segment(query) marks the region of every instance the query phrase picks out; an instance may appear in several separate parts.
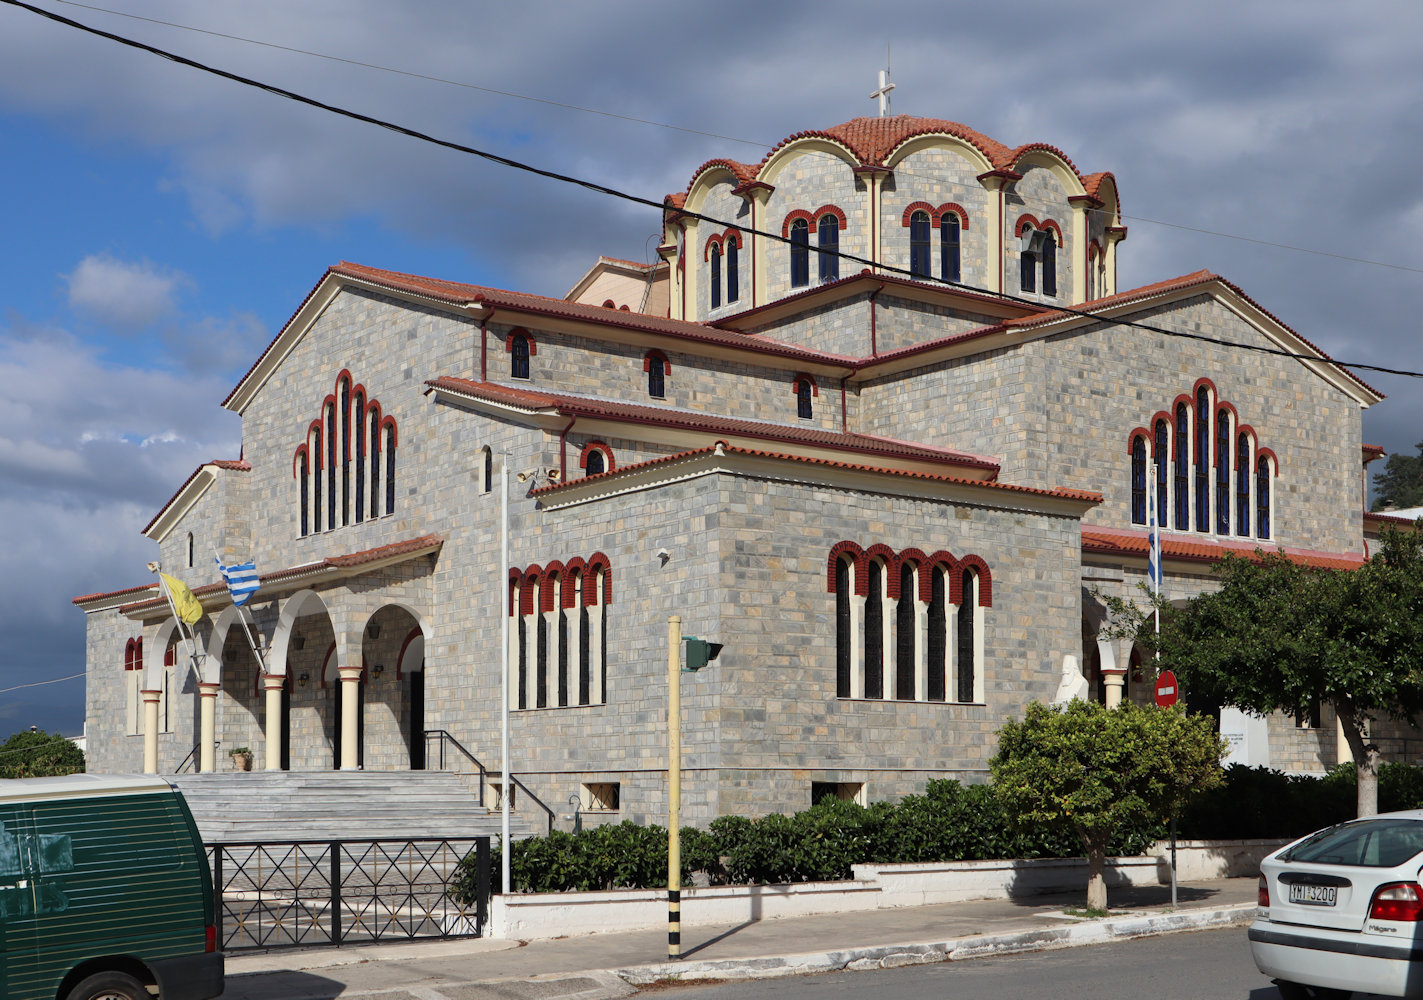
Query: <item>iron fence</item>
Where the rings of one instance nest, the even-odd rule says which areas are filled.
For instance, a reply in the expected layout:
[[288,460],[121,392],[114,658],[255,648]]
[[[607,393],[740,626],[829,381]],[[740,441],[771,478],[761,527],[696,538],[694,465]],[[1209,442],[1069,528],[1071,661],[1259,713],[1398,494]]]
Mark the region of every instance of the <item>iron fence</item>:
[[[400,940],[480,936],[485,930],[490,896],[490,837],[462,840],[323,840],[253,843],[210,843],[207,847],[217,898],[217,935],[223,951],[321,946]],[[458,892],[454,888],[461,860],[472,851],[475,855],[475,879]]]

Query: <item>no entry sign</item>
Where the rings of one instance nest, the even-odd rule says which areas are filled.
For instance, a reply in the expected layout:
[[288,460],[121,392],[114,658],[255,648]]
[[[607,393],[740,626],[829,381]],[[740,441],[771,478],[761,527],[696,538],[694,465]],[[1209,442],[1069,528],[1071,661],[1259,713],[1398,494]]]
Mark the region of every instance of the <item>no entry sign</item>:
[[1166,670],[1159,675],[1155,687],[1155,699],[1157,706],[1166,707],[1177,703],[1179,691],[1176,677],[1172,671]]

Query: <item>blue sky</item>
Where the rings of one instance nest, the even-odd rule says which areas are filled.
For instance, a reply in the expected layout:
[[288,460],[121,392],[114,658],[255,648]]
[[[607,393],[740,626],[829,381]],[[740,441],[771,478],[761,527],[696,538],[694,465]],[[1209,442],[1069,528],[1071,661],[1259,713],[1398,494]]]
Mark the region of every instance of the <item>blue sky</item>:
[[[1204,0],[1190,7],[1111,0],[1073,4],[1012,0],[983,9],[929,2],[884,3],[872,11],[844,0],[656,6],[624,0],[599,3],[318,0],[195,5],[177,0],[112,0],[103,11],[57,0],[36,1],[61,14],[376,116],[655,198],[684,187],[694,168],[713,155],[754,161],[784,135],[875,112],[868,95],[893,43],[894,111],[958,120],[1010,145],[1042,140],[1062,148],[1082,170],[1115,172],[1131,235],[1120,251],[1122,288],[1206,268],[1222,273],[1312,341],[1339,358],[1423,370],[1415,303],[1423,272],[1423,104],[1423,4],[1360,0],[1343,13],[1337,3]],[[561,296],[599,253],[646,260],[660,228],[657,215],[261,95],[0,5],[0,631],[0,689],[83,670],[83,620],[73,596],[145,582],[153,548],[138,532],[199,462],[238,454],[240,428],[219,402],[328,266],[341,260]],[[1364,440],[1407,453],[1423,436],[1423,397],[1418,380],[1360,373],[1391,398],[1364,415]],[[31,724],[74,734],[83,720],[81,679],[0,694],[0,733]],[[399,72],[272,48],[279,44]],[[155,21],[272,43],[264,47]]]

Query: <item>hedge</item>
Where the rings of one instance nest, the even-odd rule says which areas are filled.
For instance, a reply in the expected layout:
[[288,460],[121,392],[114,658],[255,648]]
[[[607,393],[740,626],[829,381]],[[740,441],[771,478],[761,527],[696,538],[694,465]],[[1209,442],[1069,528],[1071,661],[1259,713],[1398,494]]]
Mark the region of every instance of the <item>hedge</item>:
[[[771,884],[849,879],[855,863],[898,863],[1081,856],[1081,842],[1073,832],[1017,825],[1001,804],[991,784],[964,786],[953,780],[931,780],[923,794],[866,806],[830,798],[794,815],[772,814],[756,820],[730,815],[713,820],[707,829],[682,828],[682,882],[689,885],[698,872],[711,884]],[[1345,763],[1320,776],[1294,776],[1263,768],[1227,766],[1223,785],[1197,799],[1178,819],[1178,836],[1183,839],[1291,839],[1354,816],[1354,767]],[[667,885],[667,828],[626,822],[569,833],[559,832],[514,842],[510,865],[512,878],[521,891],[546,892],[659,887]],[[1380,768],[1379,799],[1381,811],[1423,807],[1423,767],[1390,762]],[[1116,832],[1110,852],[1120,855],[1139,855],[1169,832],[1164,820]],[[474,863],[472,855],[464,860],[450,890],[465,902],[473,897]],[[493,850],[494,891],[500,891],[500,851]]]

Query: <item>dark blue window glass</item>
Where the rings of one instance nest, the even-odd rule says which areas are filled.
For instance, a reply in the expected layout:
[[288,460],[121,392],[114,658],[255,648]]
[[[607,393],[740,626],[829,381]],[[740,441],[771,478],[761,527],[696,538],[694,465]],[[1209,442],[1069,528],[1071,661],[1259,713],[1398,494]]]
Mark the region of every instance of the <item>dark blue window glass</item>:
[[1174,465],[1175,509],[1174,526],[1179,530],[1190,530],[1189,511],[1189,479],[1188,456],[1190,440],[1189,435],[1189,411],[1185,403],[1179,403],[1176,408],[1176,424],[1174,441],[1175,455]]
[[807,419],[813,417],[812,404],[812,387],[808,379],[801,379],[796,383],[797,403],[797,409],[798,417]]
[[1133,440],[1131,454],[1131,498],[1133,523],[1145,524],[1147,519],[1147,479],[1146,442],[1144,436],[1138,435]]
[[1057,248],[1053,233],[1050,231],[1045,233],[1041,254],[1042,276],[1042,291],[1044,295],[1053,296],[1057,295],[1056,264],[1056,254]]
[[515,334],[512,339],[511,362],[511,377],[521,379],[528,379],[530,375],[530,351],[528,338],[523,334]]
[[960,235],[961,225],[958,216],[953,214],[945,214],[940,222],[941,246],[941,278],[948,282],[959,282],[961,278],[961,258]]
[[1168,525],[1168,471],[1169,439],[1168,426],[1165,420],[1157,420],[1154,430],[1154,457],[1157,495],[1157,511],[1156,522],[1159,527],[1164,528]]
[[721,275],[722,254],[719,246],[712,246],[710,254],[710,306],[714,309],[720,307],[722,294]]
[[819,281],[826,282],[837,280],[839,276],[839,221],[836,216],[827,214],[821,217],[818,223],[818,242],[820,255],[819,266]]
[[1216,529],[1219,534],[1229,534],[1231,513],[1230,494],[1230,469],[1231,441],[1229,415],[1228,410],[1220,409],[1217,413],[1216,455],[1217,460],[1216,481],[1217,495],[1216,499],[1217,521]]
[[1195,430],[1195,468],[1196,530],[1204,533],[1210,530],[1210,480],[1209,471],[1210,449],[1210,402],[1207,390],[1202,386],[1197,392]]
[[803,219],[797,219],[791,224],[790,233],[791,244],[790,251],[790,274],[792,287],[803,287],[809,285],[809,247],[808,222]]
[[1241,536],[1250,536],[1250,446],[1248,434],[1240,433],[1237,439],[1236,488],[1236,533]]
[[1256,506],[1256,530],[1259,538],[1271,538],[1270,509],[1270,491],[1271,487],[1270,476],[1271,471],[1269,459],[1262,456],[1257,461]]
[[728,238],[725,255],[726,267],[726,302],[731,303],[739,300],[739,249],[735,238]]
[[910,264],[911,276],[915,278],[927,278],[932,275],[930,234],[931,222],[929,214],[923,211],[916,211],[911,215],[910,226]]

